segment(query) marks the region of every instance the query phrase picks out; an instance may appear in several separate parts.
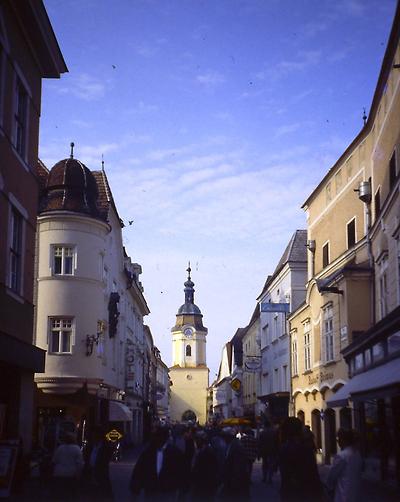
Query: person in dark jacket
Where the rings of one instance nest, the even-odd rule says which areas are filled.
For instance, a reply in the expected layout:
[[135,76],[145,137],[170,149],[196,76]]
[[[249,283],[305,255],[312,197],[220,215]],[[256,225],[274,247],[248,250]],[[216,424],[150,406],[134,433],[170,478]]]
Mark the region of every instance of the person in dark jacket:
[[307,501],[318,502],[323,499],[323,491],[317,468],[315,456],[313,451],[309,444],[304,440],[302,423],[298,418],[292,417],[288,417],[282,425],[282,444],[280,452],[279,463],[281,478],[281,488],[280,493],[282,502],[302,502]]
[[205,431],[199,431],[195,433],[196,451],[193,460],[193,465],[190,478],[191,484],[191,501],[196,502],[207,502],[213,500],[219,484],[218,471],[218,462],[216,454],[214,450],[209,443],[207,435]]
[[259,455],[262,460],[262,478],[264,482],[272,483],[273,475],[277,467],[279,443],[277,431],[273,427],[270,422],[266,421],[264,427],[259,436]]
[[173,445],[169,443],[169,429],[159,425],[152,434],[149,444],[140,455],[132,473],[130,484],[130,488],[134,497],[139,497],[143,489],[145,499],[153,501],[161,500],[166,502],[175,500],[182,490],[184,484],[184,480],[182,474],[184,470],[184,457],[182,452]]
[[235,437],[236,432],[232,427],[227,427],[222,430],[222,433],[227,445],[222,477],[222,487],[221,496],[222,500],[233,501],[245,501],[249,499],[250,477],[249,463],[245,452],[239,440]]
[[113,448],[106,439],[104,430],[101,428],[97,428],[94,432],[92,441],[86,457],[86,465],[85,469],[86,473],[86,489],[88,492],[88,496],[100,501],[111,500],[113,499],[112,487],[109,471],[109,464],[111,460],[113,452]]

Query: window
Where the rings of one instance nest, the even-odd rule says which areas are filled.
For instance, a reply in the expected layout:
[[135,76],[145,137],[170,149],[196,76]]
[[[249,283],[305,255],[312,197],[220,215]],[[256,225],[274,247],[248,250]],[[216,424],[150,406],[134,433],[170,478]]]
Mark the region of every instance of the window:
[[74,248],[67,246],[53,246],[53,270],[55,275],[73,275],[73,268]]
[[16,92],[15,115],[14,114],[15,122],[15,131],[14,144],[16,149],[23,159],[25,159],[26,153],[27,125],[27,115],[28,95],[20,79],[17,77],[16,86]]
[[329,305],[323,309],[323,337],[324,341],[323,342],[324,358],[325,362],[334,361],[334,349],[333,316],[333,305]]
[[279,368],[275,368],[277,369],[274,369],[274,380],[273,384],[274,386],[274,390],[275,392],[279,391]]
[[388,296],[387,279],[388,255],[386,251],[378,263],[379,271],[379,295],[380,317],[381,319],[387,315],[388,311]]
[[392,189],[396,181],[397,176],[396,167],[396,151],[394,151],[390,160],[389,167],[389,188]]
[[51,330],[49,343],[50,347],[50,352],[54,354],[67,354],[72,352],[72,319],[51,318],[50,321]]
[[379,342],[373,346],[372,349],[372,358],[374,363],[381,360],[385,357],[385,348],[383,342]]
[[356,241],[356,235],[355,218],[353,218],[347,225],[347,248],[349,249],[355,245]]
[[329,242],[328,242],[323,246],[322,251],[322,263],[324,269],[329,263]]
[[10,268],[9,281],[9,285],[10,289],[19,294],[21,293],[22,271],[22,240],[23,218],[21,214],[13,207],[11,211],[10,253],[9,257],[10,259],[9,264]]
[[393,334],[389,336],[387,341],[388,343],[388,353],[391,354],[395,353],[400,352],[400,331],[398,331]]
[[297,341],[297,337],[293,336],[292,337],[292,372],[293,376],[298,374],[298,354]]
[[186,347],[186,355],[187,357],[191,357],[192,353],[191,355],[191,347],[192,346],[188,345]]
[[374,199],[375,211],[375,217],[376,219],[379,215],[381,210],[380,193],[380,188],[376,191]]
[[355,372],[362,370],[364,366],[364,358],[363,353],[360,353],[356,355],[354,359],[354,368]]
[[262,345],[264,346],[268,345],[269,342],[268,337],[268,324],[266,324],[262,329]]
[[281,390],[286,391],[290,389],[288,389],[287,372],[287,367],[285,364],[282,368],[283,372],[283,383],[282,381],[283,389]]
[[304,370],[307,371],[311,370],[311,339],[310,334],[311,336],[310,325],[310,321],[306,321],[303,325],[304,343]]

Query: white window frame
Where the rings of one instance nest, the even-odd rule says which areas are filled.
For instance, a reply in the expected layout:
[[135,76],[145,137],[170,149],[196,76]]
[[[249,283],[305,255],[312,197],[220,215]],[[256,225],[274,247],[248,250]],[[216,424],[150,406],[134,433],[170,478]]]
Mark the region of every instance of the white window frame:
[[[357,220],[356,216],[353,216],[346,224],[346,245],[347,249],[351,249],[357,242]],[[351,246],[349,246],[349,226],[354,220],[354,244]]]
[[[14,92],[13,102],[14,102],[12,119],[13,127],[12,137],[13,141],[12,142],[14,149],[18,156],[23,162],[26,167],[28,156],[29,126],[29,118],[30,98],[31,98],[28,86],[26,84],[25,79],[21,78],[21,75],[17,72],[14,79]],[[23,90],[25,102],[24,101],[23,108],[24,106],[22,117],[23,120],[19,121],[20,114],[19,113],[19,89]],[[19,133],[18,135],[19,126],[22,126],[22,145],[20,148],[18,144]]]
[[388,278],[387,274],[388,268],[388,252],[384,251],[379,259],[377,263],[378,269],[379,293],[379,301],[380,319],[383,319],[388,313],[388,302],[389,298],[388,285]]
[[[330,241],[328,240],[325,242],[324,242],[321,248],[321,261],[322,269],[328,267],[331,262],[331,258],[330,253],[331,255],[330,245]],[[324,248],[327,244],[328,248],[328,262],[325,266],[324,261]]]
[[[23,287],[24,261],[23,257],[24,245],[25,224],[23,215],[21,213],[15,206],[11,206],[10,209],[9,236],[9,263],[8,286],[12,292],[21,296],[22,296]],[[15,239],[15,230],[17,230],[18,234],[16,241]],[[18,221],[18,228],[14,225]],[[17,278],[14,280],[14,275]]]
[[[76,269],[76,246],[72,244],[51,244],[51,270],[53,276],[71,276],[75,275]],[[61,249],[61,264],[60,262],[61,271],[56,273],[56,253],[58,249]],[[66,272],[66,258],[72,258],[71,263],[71,273]],[[71,250],[72,256],[68,256],[69,250]]]
[[292,368],[292,376],[297,376],[298,374],[298,345],[297,332],[292,332],[291,339],[291,344]]
[[322,317],[323,327],[322,325],[323,341],[323,346],[324,362],[326,363],[331,362],[335,360],[335,343],[334,338],[333,307],[333,303],[330,303],[323,307]]
[[311,371],[312,367],[312,354],[311,331],[311,327],[310,320],[308,319],[303,322],[303,330],[304,352],[304,371]]
[[[72,355],[73,349],[74,344],[75,346],[75,325],[73,317],[65,316],[50,316],[49,319],[48,353],[52,355]],[[66,333],[70,334],[69,335],[69,350],[62,350],[63,346],[63,339]],[[53,333],[57,331],[59,332],[58,348],[54,348]]]
[[[8,193],[9,205],[8,224],[7,247],[7,288],[8,286],[7,293],[14,297],[16,299],[21,302],[23,295],[24,287],[25,255],[24,251],[26,248],[26,222],[28,219],[28,212],[20,203],[16,197],[10,192]],[[22,216],[22,229],[21,252],[21,259],[20,266],[21,270],[19,287],[17,291],[11,287],[12,277],[11,271],[12,263],[11,255],[12,237],[13,211],[15,211]]]

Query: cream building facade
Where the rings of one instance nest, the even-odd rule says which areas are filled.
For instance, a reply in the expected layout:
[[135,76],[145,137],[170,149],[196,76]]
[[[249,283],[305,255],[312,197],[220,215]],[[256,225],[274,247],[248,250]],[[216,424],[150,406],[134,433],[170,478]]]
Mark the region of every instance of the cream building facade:
[[194,304],[194,284],[190,276],[191,270],[189,264],[188,273],[188,278],[184,285],[185,303],[180,307],[176,316],[176,324],[171,330],[172,334],[173,354],[173,364],[170,369],[171,389],[170,416],[172,421],[181,421],[190,416],[201,424],[205,424],[207,417],[207,391],[209,384],[209,370],[206,363],[206,338],[208,330],[203,326],[201,310]]
[[144,348],[143,317],[149,313],[139,278],[142,269],[127,257],[123,246],[121,229],[123,225],[117,212],[104,170],[92,172],[78,160],[71,157],[56,164],[49,172],[43,164],[39,165],[43,187],[37,227],[36,345],[46,351],[46,371],[35,375],[39,441],[45,442],[51,432],[65,426],[78,428],[83,442],[94,427],[117,423],[134,443],[140,441],[142,436],[143,386],[143,374],[141,363]]
[[399,83],[400,72],[396,65],[400,62],[399,35],[399,13],[397,12],[368,118],[359,134],[331,168],[303,206],[307,216],[308,246],[308,267],[309,271],[305,303],[290,317],[292,356],[292,382],[295,413],[311,427],[327,462],[336,451],[336,431],[338,427],[356,425],[349,400],[337,400],[334,394],[347,383],[349,371],[342,354],[379,320],[395,309],[399,302],[397,282],[399,276],[398,239],[396,231],[399,219],[398,192],[398,169],[397,152],[400,126],[399,121],[400,102]]
[[253,419],[260,415],[261,407],[261,403],[258,398],[260,394],[261,378],[261,357],[259,332],[260,320],[260,311],[258,302],[248,325],[244,330],[244,334],[242,340],[243,363],[242,368],[242,398],[243,416]]

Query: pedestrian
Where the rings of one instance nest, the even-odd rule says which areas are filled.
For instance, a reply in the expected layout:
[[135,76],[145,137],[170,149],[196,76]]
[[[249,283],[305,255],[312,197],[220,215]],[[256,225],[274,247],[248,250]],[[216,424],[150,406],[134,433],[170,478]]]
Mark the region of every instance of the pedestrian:
[[354,502],[359,500],[361,487],[362,459],[360,454],[356,446],[356,436],[353,430],[347,430],[342,428],[338,430],[337,439],[341,451],[335,457],[327,479],[327,491],[333,494],[334,502]]
[[250,427],[246,427],[243,432],[240,439],[240,443],[244,450],[248,461],[249,467],[249,476],[251,481],[252,466],[254,462],[258,456],[258,445],[257,441],[254,436],[254,432]]
[[223,437],[227,445],[222,476],[222,485],[221,496],[222,500],[233,501],[245,501],[249,499],[250,476],[248,459],[242,446],[239,439],[236,438],[236,430],[230,427],[225,427],[222,431]]
[[278,435],[276,431],[272,426],[269,421],[265,421],[264,427],[260,434],[258,444],[259,451],[258,452],[262,460],[262,480],[265,482],[272,483],[273,475],[277,468],[278,454],[278,448],[279,444],[278,439]]
[[174,501],[181,494],[184,483],[183,475],[184,469],[184,454],[177,447],[169,442],[169,428],[162,426],[157,426],[151,435],[149,443],[139,456],[132,473],[130,483],[130,489],[135,499],[138,498],[143,490],[145,500],[169,502],[167,501]]
[[109,470],[109,466],[113,453],[113,448],[110,443],[106,440],[104,430],[100,427],[95,429],[88,452],[86,464],[87,482],[87,488],[90,496],[95,500],[112,500],[113,498],[112,487]]
[[323,499],[323,491],[317,468],[316,459],[311,447],[304,440],[302,423],[298,418],[292,417],[288,417],[283,423],[281,428],[282,440],[282,444],[279,456],[279,465],[281,476],[281,486],[280,493],[282,502],[303,502],[307,501],[318,502]]
[[219,482],[218,473],[218,462],[216,454],[214,450],[209,443],[208,437],[206,431],[197,431],[194,438],[196,446],[196,451],[194,455],[190,479],[191,481],[191,500],[194,502],[200,502],[211,501],[213,500],[217,490]]
[[315,438],[313,433],[309,425],[305,425],[303,430],[303,434],[305,443],[309,445],[315,455],[317,451],[317,450],[315,442]]
[[54,500],[72,500],[77,498],[80,480],[84,462],[81,450],[76,443],[76,439],[74,434],[66,431],[61,438],[62,442],[55,451],[52,462],[53,466],[52,491]]

